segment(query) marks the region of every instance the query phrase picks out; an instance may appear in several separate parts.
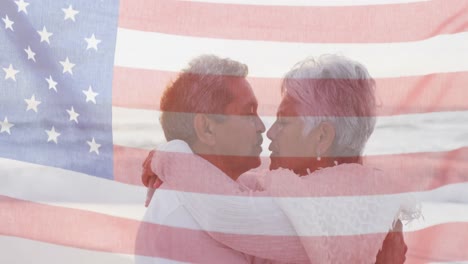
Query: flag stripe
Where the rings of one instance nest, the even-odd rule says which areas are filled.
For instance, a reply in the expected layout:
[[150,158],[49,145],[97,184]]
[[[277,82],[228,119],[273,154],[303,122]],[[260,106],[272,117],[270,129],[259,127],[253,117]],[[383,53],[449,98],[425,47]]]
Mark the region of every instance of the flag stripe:
[[[127,204],[139,204],[138,211],[129,211],[121,217],[133,214],[140,219],[142,218],[145,210],[143,206],[146,194],[146,188],[109,180],[78,172],[42,165],[14,160],[10,159],[0,158],[0,166],[2,169],[2,177],[3,183],[0,187],[0,195],[8,196],[24,200],[39,202],[73,204],[81,204],[85,206],[88,204],[102,204],[107,206],[107,213],[112,215],[113,209],[112,205],[119,206],[123,206]],[[83,190],[87,191],[85,196]],[[41,178],[36,176],[41,174]],[[36,187],[41,185],[41,189]]]
[[468,237],[468,227],[467,223],[452,223],[448,224],[437,225],[417,232],[405,233],[405,241],[408,245],[409,249],[407,253],[408,263],[424,263],[437,261],[438,262],[468,261],[468,252],[466,249],[466,237]]
[[448,34],[466,31],[468,27],[466,16],[467,8],[466,2],[462,0],[452,0],[449,5],[443,0],[400,4],[359,6],[311,7],[263,6],[202,3],[182,1],[121,0],[120,8],[119,26],[124,28],[178,35],[215,38],[297,42],[337,43],[396,42],[421,40],[441,34]]
[[[397,194],[403,192],[415,192],[429,190],[453,183],[463,183],[468,182],[468,166],[465,161],[468,154],[468,148],[446,153],[436,153],[428,154],[388,156],[366,158],[368,166],[378,170],[366,178],[356,173],[354,175],[344,167],[337,172],[335,170],[320,172],[311,175],[303,182],[299,177],[291,177],[292,172],[286,171],[273,171],[270,178],[267,177],[269,189],[281,186],[291,187],[284,189],[273,189],[270,193],[278,190],[281,194],[267,194],[285,197],[319,197],[376,195],[385,194]],[[174,162],[169,164],[173,166],[187,165],[180,170],[191,170],[193,175],[184,187],[176,185],[164,187],[181,191],[203,193],[214,193],[227,196],[226,190],[222,188],[217,189],[206,183],[206,170],[201,170],[194,164],[192,155],[183,153],[169,153],[165,152],[159,154],[164,157],[163,161],[168,163],[168,158],[172,158]],[[316,188],[308,187],[309,178],[318,183]],[[249,193],[236,193],[232,195],[249,195]],[[377,163],[381,166],[371,166]],[[357,187],[355,182],[361,182]],[[283,176],[289,173],[289,177]],[[319,189],[318,186],[324,187]]]
[[[468,111],[460,111],[458,112],[441,112],[433,113],[404,115],[381,117],[377,119],[377,123],[373,133],[366,146],[365,151],[365,155],[397,154],[410,153],[446,151],[468,146],[468,138],[465,136],[468,131]],[[158,123],[159,111],[143,110],[113,107],[113,133],[114,145],[146,149],[152,149],[159,143],[165,141],[160,123]],[[271,126],[276,118],[271,116],[261,117],[261,118],[267,128]],[[269,156],[268,150],[269,140],[265,137],[263,143],[263,156]],[[405,130],[400,128],[405,126]]]
[[[442,73],[420,76],[385,78],[376,78],[376,95],[381,106],[377,110],[379,115],[391,115],[445,111],[468,110],[468,106],[464,96],[466,90],[465,86],[468,81],[468,72],[456,72],[452,73]],[[113,106],[152,110],[160,110],[160,99],[165,89],[170,82],[176,79],[178,73],[155,70],[149,70],[120,67],[115,67],[113,81]],[[247,77],[259,102],[258,111],[260,115],[271,115],[276,116],[276,111],[281,99],[280,90],[282,78],[265,78]]]
[[[1,165],[12,164],[12,169],[6,170],[7,174],[3,176],[7,184],[0,186],[0,195],[14,199],[60,207],[98,213],[124,219],[141,220],[146,210],[143,206],[146,194],[146,188],[134,186],[118,182],[114,182],[74,172],[63,174],[63,170],[55,168],[4,159],[0,159]],[[468,216],[462,208],[468,200],[467,195],[464,191],[468,183],[459,181],[445,186],[436,186],[432,188],[441,187],[436,189],[430,188],[420,196],[423,201],[432,202],[427,207],[427,213],[423,211],[428,217],[420,225],[412,226],[410,230],[416,230],[430,226],[447,222],[468,221]],[[15,173],[14,167],[20,165],[28,170],[22,173]],[[249,197],[241,197],[231,196],[236,199],[246,199]],[[69,183],[72,178],[75,182],[72,188]],[[35,187],[42,184],[44,188],[39,190]],[[413,191],[402,188],[400,192]],[[350,191],[342,190],[341,195]],[[296,197],[295,201],[300,201],[301,197]],[[452,204],[442,202],[450,200]],[[1,202],[1,206],[9,206],[6,204]],[[87,190],[85,197],[82,190]],[[7,214],[8,210],[0,211]],[[51,183],[45,186],[43,182]],[[411,178],[411,174],[404,175]],[[369,194],[370,190],[362,194]],[[109,193],[116,195],[105,195]],[[466,173],[466,169],[461,172]],[[41,174],[41,178],[36,177]],[[61,172],[62,176],[58,177]]]
[[[0,203],[2,207],[0,221],[0,235],[14,236],[67,246],[71,246],[85,249],[128,254],[133,253],[135,238],[138,227],[138,221],[119,218],[87,211],[40,204],[16,199],[5,196],[0,196]],[[35,220],[31,223],[31,217]]]
[[359,6],[395,4],[399,4],[421,2],[425,2],[430,0],[220,0],[222,1],[214,0],[184,0],[182,1],[206,3],[231,4],[253,5],[272,6],[303,6],[301,7],[310,6]]
[[[134,264],[134,255],[129,255],[87,250],[46,243],[35,240],[4,236],[0,236],[0,244],[3,250],[0,259],[0,263],[28,263],[32,258],[36,264],[57,264],[68,263],[72,264],[91,263],[101,263]],[[429,263],[448,264],[460,263],[464,260],[468,261],[468,257],[462,254],[466,251],[453,252],[457,245],[457,243],[464,244],[464,241],[457,241],[464,238],[462,233],[460,236],[459,229],[463,231],[464,226],[449,224],[445,224],[421,232],[406,233],[405,238],[406,242],[409,246],[406,256],[406,263]],[[436,238],[445,241],[442,248],[438,245],[431,243]],[[168,259],[154,259],[152,260],[161,261],[165,261],[165,263],[179,263]],[[20,248],[28,252],[28,254],[17,254]],[[456,235],[452,236],[454,231],[456,231]],[[54,255],[49,253],[54,251]],[[449,256],[454,256],[451,260]],[[140,259],[145,257],[138,256]],[[148,257],[146,261],[151,260]]]
[[441,72],[449,72],[468,71],[468,66],[464,62],[468,60],[468,54],[463,52],[468,44],[468,32],[448,35],[440,35],[422,41],[393,43],[377,43],[361,44],[339,43],[285,43],[261,41],[227,40],[169,35],[157,32],[147,32],[118,28],[115,61],[116,66],[177,72],[186,67],[188,61],[201,54],[214,54],[227,57],[245,63],[249,66],[249,75],[256,77],[270,77],[277,78],[282,76],[296,63],[307,57],[325,54],[342,54],[364,64],[374,78],[424,75]]
[[[409,154],[379,155],[365,156],[365,164],[379,169],[388,174],[388,181],[392,183],[399,183],[399,189],[393,191],[398,192],[406,192],[422,190],[428,190],[444,186],[446,184],[468,182],[468,166],[465,161],[468,157],[468,147],[446,152],[433,152]],[[141,164],[148,154],[148,150],[136,149],[127,147],[115,146],[114,153],[116,160],[114,164],[115,172],[115,180],[125,183],[132,184],[141,185]],[[381,186],[372,190],[360,190],[363,194],[369,192],[384,193],[393,192],[385,186]],[[268,166],[269,162],[269,157],[262,157],[263,167]],[[343,189],[336,195],[342,195],[354,191]]]
[[[88,250],[72,247],[67,247],[60,245],[52,244],[39,241],[26,239],[17,237],[0,236],[0,246],[2,249],[2,254],[0,254],[0,263],[31,263],[32,260],[35,264],[61,264],[65,263],[70,264],[97,263],[130,264],[135,264],[133,255]],[[19,254],[20,249],[23,252],[27,252],[27,254]]]
[[[123,219],[96,213],[92,213],[80,210],[38,204],[1,196],[1,206],[9,210],[2,210],[0,233],[5,236],[15,236],[59,245],[103,252],[111,252],[123,254],[133,254],[135,247],[135,239],[139,221]],[[413,244],[417,246],[415,252],[424,252],[433,259],[445,261],[467,259],[466,251],[459,246],[464,244],[455,237],[463,238],[468,235],[468,222],[454,222],[434,226],[405,234],[408,238],[410,249]],[[147,248],[137,246],[136,253],[141,255],[165,257],[187,261],[189,256],[183,256],[189,252],[197,252],[197,249],[203,249],[196,239],[201,231],[150,224],[144,224],[151,228],[147,234],[149,238],[164,238],[167,234],[181,242],[180,248],[192,248],[188,251],[169,249],[165,252],[154,252],[149,244]],[[262,240],[266,243],[280,243],[295,237],[287,236],[249,236],[254,241]],[[430,243],[420,243],[420,241],[429,241],[435,237],[446,239],[447,246],[428,254],[433,250]],[[338,241],[344,240],[348,243],[358,238],[362,240],[365,236],[329,237]],[[320,237],[308,237],[308,239],[320,243]],[[31,215],[35,221],[31,224]],[[52,230],[62,230],[58,233]],[[230,237],[236,234],[229,234]]]

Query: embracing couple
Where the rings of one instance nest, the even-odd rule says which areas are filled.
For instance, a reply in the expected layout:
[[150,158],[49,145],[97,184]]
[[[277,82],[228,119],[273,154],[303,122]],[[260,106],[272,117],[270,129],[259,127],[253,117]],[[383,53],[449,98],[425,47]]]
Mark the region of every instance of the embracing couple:
[[282,99],[277,112],[277,119],[266,134],[271,141],[270,170],[265,172],[249,171],[261,165],[262,135],[266,129],[257,112],[257,100],[247,79],[248,67],[236,61],[211,55],[204,55],[194,59],[166,89],[161,100],[161,124],[168,142],[149,155],[143,165],[143,183],[149,187],[147,212],[139,231],[136,244],[137,263],[168,263],[174,261],[198,263],[404,263],[407,248],[403,239],[401,221],[417,216],[417,208],[408,196],[395,193],[398,188],[382,171],[361,164],[363,149],[374,129],[376,107],[375,84],[364,65],[339,55],[324,55],[316,59],[308,58],[296,64],[285,76],[280,87],[272,87],[272,92],[281,92]]

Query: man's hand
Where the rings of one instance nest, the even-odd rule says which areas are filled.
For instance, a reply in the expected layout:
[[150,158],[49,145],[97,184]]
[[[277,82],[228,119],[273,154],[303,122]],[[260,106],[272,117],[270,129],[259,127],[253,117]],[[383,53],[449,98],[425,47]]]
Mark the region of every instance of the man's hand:
[[388,233],[383,243],[382,248],[379,252],[376,259],[376,264],[393,263],[397,264],[405,262],[406,258],[406,253],[408,249],[407,245],[405,244],[402,229],[402,224],[400,220],[395,224],[394,230]]
[[158,177],[151,169],[151,161],[155,153],[155,151],[153,150],[149,152],[149,153],[142,165],[142,176],[141,174],[142,183],[147,187],[148,187],[147,191],[147,195],[145,203],[145,205],[147,208],[149,204],[156,189],[159,188],[162,183],[162,182]]

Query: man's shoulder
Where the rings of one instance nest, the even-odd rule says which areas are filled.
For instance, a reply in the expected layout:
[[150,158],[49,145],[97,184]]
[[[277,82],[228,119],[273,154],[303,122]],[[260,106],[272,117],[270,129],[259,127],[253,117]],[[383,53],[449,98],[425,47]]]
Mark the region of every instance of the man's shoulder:
[[[200,226],[178,198],[177,192],[165,189],[158,189],[155,193],[144,217],[144,221],[156,224],[152,234],[148,235],[146,230],[140,230],[142,242],[148,244],[152,243],[154,252],[160,253],[169,257],[190,259],[194,262],[202,263],[213,262],[214,259],[223,259],[225,263],[248,263],[245,255],[221,244],[215,240],[205,231]],[[201,255],[200,252],[206,252]],[[155,260],[151,257],[150,260]]]
[[193,229],[199,227],[187,209],[183,205],[180,201],[177,195],[176,191],[159,188],[155,193],[146,212],[144,219],[145,221],[159,224],[164,225],[168,225],[176,227],[185,228],[189,228]]

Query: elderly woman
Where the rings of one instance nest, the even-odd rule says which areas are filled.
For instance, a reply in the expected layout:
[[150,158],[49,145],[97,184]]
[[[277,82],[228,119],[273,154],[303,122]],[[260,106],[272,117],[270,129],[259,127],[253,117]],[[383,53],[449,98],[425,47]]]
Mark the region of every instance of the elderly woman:
[[[361,154],[375,126],[375,110],[374,81],[363,65],[341,56],[325,55],[316,60],[307,59],[298,63],[286,75],[281,86],[282,100],[277,113],[277,120],[266,134],[271,140],[270,171],[261,175],[247,174],[240,177],[237,183],[222,176],[218,170],[203,165],[204,160],[194,155],[187,155],[191,150],[184,141],[173,141],[161,147],[151,162],[151,167],[163,182],[171,183],[170,187],[182,192],[177,195],[203,229],[216,240],[236,250],[253,256],[252,262],[256,262],[256,257],[281,262],[306,263],[402,263],[405,258],[406,247],[402,239],[400,218],[411,216],[413,207],[407,205],[408,197],[402,194],[391,194],[397,187],[379,170],[362,165]],[[204,195],[204,193],[221,195]],[[144,178],[147,183],[148,174]]]
[[320,168],[330,167],[345,163],[361,163],[361,156],[365,145],[375,126],[375,111],[376,105],[374,93],[375,82],[361,64],[336,55],[327,55],[319,58],[319,60],[307,59],[296,64],[285,76],[281,89],[283,97],[277,113],[277,119],[266,135],[273,141],[269,148],[272,152],[270,169],[285,168],[291,169],[299,175],[305,175]]

